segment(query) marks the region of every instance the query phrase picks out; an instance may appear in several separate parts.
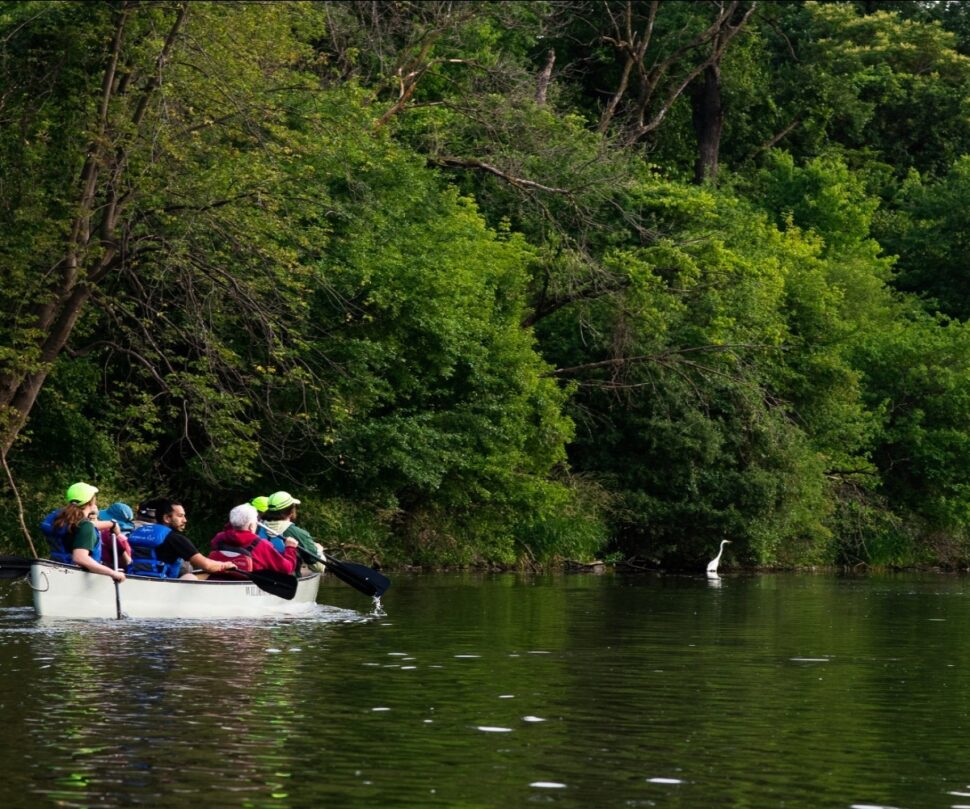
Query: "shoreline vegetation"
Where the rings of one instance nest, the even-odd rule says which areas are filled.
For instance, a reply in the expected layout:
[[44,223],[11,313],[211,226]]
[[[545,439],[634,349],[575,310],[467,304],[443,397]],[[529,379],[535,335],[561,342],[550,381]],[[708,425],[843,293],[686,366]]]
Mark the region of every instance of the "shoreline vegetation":
[[634,2],[626,0],[543,2],[29,2],[0,3],[0,265],[8,315],[0,321],[0,442],[3,552],[24,553],[68,482],[90,480],[107,503],[167,494],[186,503],[190,536],[204,548],[232,506],[281,488],[299,494],[302,525],[338,554],[393,568],[550,568],[567,560],[643,560],[667,570],[701,570],[725,538],[732,541],[725,563],[742,569],[967,568],[970,563],[970,137],[970,4],[915,2]]

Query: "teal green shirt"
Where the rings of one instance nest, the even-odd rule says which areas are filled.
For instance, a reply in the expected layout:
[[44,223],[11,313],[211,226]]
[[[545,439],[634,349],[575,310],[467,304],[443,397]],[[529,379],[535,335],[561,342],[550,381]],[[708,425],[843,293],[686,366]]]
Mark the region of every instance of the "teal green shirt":
[[292,524],[283,532],[282,536],[296,539],[302,548],[312,554],[316,555],[317,551],[315,543],[311,535],[306,530]]
[[93,553],[100,539],[100,533],[91,521],[83,520],[77,527],[73,535],[70,539],[70,549],[84,549]]

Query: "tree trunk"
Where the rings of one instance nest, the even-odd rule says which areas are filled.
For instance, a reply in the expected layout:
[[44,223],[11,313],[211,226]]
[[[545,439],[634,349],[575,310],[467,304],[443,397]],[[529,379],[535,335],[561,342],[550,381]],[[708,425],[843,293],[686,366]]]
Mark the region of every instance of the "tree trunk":
[[7,412],[0,441],[0,455],[6,456],[26,422],[30,412],[55,360],[64,348],[91,293],[90,288],[85,285],[75,287],[67,298],[60,304],[57,319],[43,343],[38,369],[17,379],[10,374],[4,374],[3,389],[6,395],[0,403],[0,409]]
[[711,64],[704,70],[701,80],[695,87],[691,95],[693,114],[693,125],[697,138],[698,154],[695,166],[694,182],[698,184],[715,180],[718,171],[719,148],[723,123],[723,112],[720,83],[720,72],[718,64]]
[[551,78],[556,56],[556,52],[553,48],[548,51],[546,64],[538,79],[535,97],[536,104],[541,106],[545,105],[546,101],[548,88]]
[[[49,272],[50,280],[42,295],[44,300],[34,307],[32,329],[36,335],[32,342],[37,355],[28,364],[10,365],[0,371],[0,454],[6,455],[22,430],[56,359],[64,349],[95,286],[116,266],[118,259],[118,233],[121,205],[116,191],[127,162],[127,146],[111,120],[111,106],[128,82],[118,82],[118,68],[125,42],[127,20],[137,9],[137,3],[126,2],[118,6],[110,49],[105,55],[105,67],[93,136],[76,187],[76,213],[60,259]],[[155,61],[153,75],[141,90],[128,124],[136,129],[142,124],[149,99],[160,86],[161,72],[186,16],[188,5],[183,2],[176,5],[176,16]]]

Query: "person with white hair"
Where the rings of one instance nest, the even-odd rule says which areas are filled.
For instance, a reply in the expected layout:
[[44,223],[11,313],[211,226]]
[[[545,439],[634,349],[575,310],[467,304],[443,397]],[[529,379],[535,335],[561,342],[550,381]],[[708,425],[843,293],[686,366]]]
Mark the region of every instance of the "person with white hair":
[[[209,558],[221,562],[233,562],[240,571],[250,572],[260,570],[269,570],[292,575],[298,568],[297,550],[298,543],[296,539],[286,538],[283,553],[278,552],[269,540],[256,535],[258,516],[257,509],[248,502],[234,507],[229,513],[229,524],[212,539]],[[220,576],[239,577],[230,570]]]

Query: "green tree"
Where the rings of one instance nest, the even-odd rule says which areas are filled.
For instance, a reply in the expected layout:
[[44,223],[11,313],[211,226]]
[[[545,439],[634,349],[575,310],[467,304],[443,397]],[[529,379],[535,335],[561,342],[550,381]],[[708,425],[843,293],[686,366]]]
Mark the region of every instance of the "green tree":
[[[434,533],[439,550],[464,531],[453,558],[512,561],[521,554],[556,555],[569,540],[556,518],[576,504],[567,487],[547,477],[562,458],[571,427],[562,414],[563,395],[534,350],[531,333],[521,328],[528,268],[535,255],[518,236],[488,230],[472,203],[448,190],[420,158],[411,158],[376,132],[369,97],[350,86],[320,89],[328,74],[307,44],[323,32],[317,6],[205,4],[145,7],[123,4],[92,9],[68,6],[63,17],[45,17],[44,7],[22,6],[24,33],[39,21],[61,37],[76,23],[96,40],[106,29],[116,33],[111,59],[134,66],[159,21],[173,22],[163,84],[150,88],[140,129],[125,122],[129,110],[112,77],[106,131],[127,151],[103,185],[93,184],[91,217],[104,238],[121,238],[126,246],[95,275],[81,271],[75,283],[83,302],[55,360],[35,364],[46,380],[56,368],[55,382],[44,391],[45,413],[23,430],[23,468],[37,468],[80,433],[108,431],[116,450],[60,466],[104,477],[120,465],[134,480],[204,482],[211,494],[198,494],[196,504],[206,506],[261,479],[279,485],[293,480],[353,499],[412,541],[411,558],[435,558],[422,544]],[[40,293],[34,242],[11,230],[3,250],[22,261],[19,277],[24,304]],[[36,193],[37,210],[15,201],[7,210],[35,228],[63,178],[41,175],[23,183],[22,194]],[[125,184],[113,232],[100,222],[99,195],[117,194],[115,182]],[[37,38],[20,56],[44,62],[59,39]],[[548,546],[524,545],[522,514],[537,532],[550,525]],[[76,71],[97,75],[105,56],[96,51]],[[59,147],[69,151],[87,144],[83,131]],[[102,367],[99,384],[84,376]],[[10,342],[40,335],[32,329]]]
[[922,296],[932,309],[965,321],[970,317],[970,279],[966,269],[970,263],[970,242],[967,235],[970,230],[970,157],[964,156],[956,162],[948,174],[937,181],[922,178],[914,173],[902,184],[889,207],[876,221],[878,238],[888,252],[898,255],[896,287]]
[[859,363],[865,374],[865,392],[869,409],[881,415],[882,423],[872,456],[879,469],[883,493],[896,512],[909,521],[918,546],[926,549],[918,558],[951,564],[965,564],[970,555],[968,528],[970,524],[970,439],[966,427],[970,413],[970,334],[966,323],[931,318],[915,309],[909,318],[901,318],[892,328],[869,336],[859,347]]
[[658,181],[641,188],[640,209],[650,207],[654,230],[670,235],[653,246],[615,252],[611,258],[631,280],[622,297],[600,298],[542,322],[539,333],[561,376],[579,381],[576,403],[577,438],[570,453],[576,467],[597,477],[615,497],[614,534],[622,550],[669,564],[698,564],[721,537],[740,539],[740,556],[762,563],[826,558],[832,503],[828,474],[865,465],[868,420],[860,405],[858,379],[845,358],[847,327],[842,325],[843,298],[820,242],[793,229],[784,234],[740,200]]
[[[112,344],[111,334],[153,332],[155,325],[167,322],[217,365],[219,354],[198,324],[207,317],[206,303],[191,280],[202,279],[266,322],[273,306],[250,306],[261,296],[244,279],[243,266],[262,276],[267,290],[290,287],[299,243],[281,221],[299,215],[305,228],[321,231],[324,215],[317,204],[286,193],[294,165],[283,157],[295,109],[287,99],[310,87],[296,70],[309,52],[294,37],[304,6],[258,7],[176,3],[123,3],[9,3],[4,10],[2,165],[4,189],[0,250],[6,270],[5,288],[18,307],[4,327],[0,373],[1,448],[6,452],[19,434],[53,366],[80,326],[85,340]],[[178,368],[119,340],[113,350],[144,365],[177,404],[166,416],[180,416],[205,432],[206,422],[191,418],[218,374],[195,359],[195,370],[207,378],[192,378],[191,361]],[[245,438],[250,430],[233,426],[228,433]],[[226,416],[232,412],[232,396],[223,400]],[[93,303],[100,311],[83,323]],[[241,37],[252,47],[239,48]]]
[[911,167],[932,174],[943,174],[956,157],[970,150],[970,132],[962,111],[970,80],[970,60],[958,50],[956,37],[937,23],[908,19],[891,10],[861,15],[851,3],[800,3],[767,5],[758,35],[763,43],[762,62],[744,66],[749,70],[757,65],[762,78],[748,99],[730,99],[740,103],[738,120],[726,119],[725,149],[735,164],[774,146],[783,146],[799,159],[814,157],[839,145],[850,155],[853,166],[875,161],[893,168],[899,178]]
[[31,511],[68,476],[93,477],[109,491],[178,486],[211,516],[267,487],[303,490],[306,518],[319,534],[401,561],[512,563],[588,557],[606,548],[669,565],[699,565],[724,537],[735,539],[736,558],[754,563],[960,561],[966,540],[966,288],[962,280],[968,137],[964,108],[969,75],[961,15],[948,4],[680,2],[172,3],[8,3],[0,7],[0,257],[12,310],[0,328],[0,457],[10,452]]
[[[340,375],[329,374],[333,401],[329,424],[320,424],[329,465],[309,452],[304,471],[336,469],[322,478],[330,489],[371,503],[388,512],[413,559],[468,561],[478,558],[511,562],[522,553],[528,538],[518,525],[526,513],[535,527],[571,500],[563,485],[545,481],[550,470],[562,461],[571,426],[562,414],[565,393],[542,373],[547,369],[535,352],[531,332],[521,329],[532,251],[520,236],[488,230],[471,201],[447,190],[420,163],[389,151],[370,166],[358,166],[353,181],[371,192],[334,235],[334,246],[327,256],[329,285],[314,297],[312,319],[323,327],[313,341],[314,351],[342,370]],[[535,548],[529,552],[545,555],[558,549]],[[342,301],[352,302],[345,316]]]

